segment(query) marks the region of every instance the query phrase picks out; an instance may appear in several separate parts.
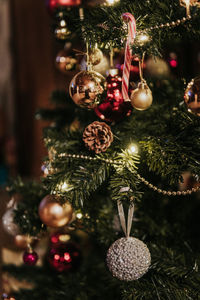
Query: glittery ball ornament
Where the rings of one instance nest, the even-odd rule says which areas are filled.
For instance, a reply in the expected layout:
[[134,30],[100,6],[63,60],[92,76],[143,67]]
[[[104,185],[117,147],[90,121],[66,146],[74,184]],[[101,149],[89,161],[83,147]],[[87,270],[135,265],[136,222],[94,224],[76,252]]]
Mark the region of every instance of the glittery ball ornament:
[[150,89],[146,83],[145,81],[141,81],[138,85],[138,88],[134,90],[133,91],[131,94],[131,98],[130,96],[132,106],[136,109],[139,110],[144,110],[148,109],[151,105],[153,100],[152,93]]
[[46,0],[46,4],[49,11],[50,12],[52,13],[53,12],[57,9],[59,8],[68,7],[77,6],[81,4],[81,0]]
[[38,256],[36,252],[35,251],[31,251],[27,250],[29,251],[25,251],[23,256],[23,260],[25,264],[29,266],[33,266],[37,263],[38,259]]
[[93,109],[99,104],[100,98],[99,96],[103,93],[104,89],[104,83],[105,79],[104,78],[101,74],[94,71],[82,71],[75,75],[75,76],[72,80],[69,87],[69,93],[71,97],[75,104],[83,108],[92,109]]
[[48,259],[48,260],[50,264],[56,271],[61,272],[75,271],[80,265],[81,259],[81,253],[79,249],[76,245],[76,244],[70,241],[66,242],[58,242],[53,245],[52,246],[49,252]]
[[95,66],[96,65],[100,64],[103,58],[103,54],[101,50],[97,48],[92,48],[94,49],[90,49],[89,52],[89,62],[93,65]]
[[116,69],[109,69],[109,74],[106,80],[107,84],[106,83],[107,89],[107,97],[102,102],[102,103],[95,108],[95,112],[98,117],[102,120],[104,120],[108,122],[117,122],[124,119],[126,116],[130,116],[130,115],[132,111],[132,107],[130,102],[125,102],[122,96],[121,87],[122,89],[122,80],[120,76],[118,74],[118,70]]
[[61,71],[61,72],[65,74],[69,71],[76,70],[77,60],[70,50],[64,49],[57,54],[56,59],[56,65],[57,69]]
[[18,226],[14,221],[14,208],[9,208],[11,209],[8,209],[5,213],[2,218],[2,222],[4,230],[9,234],[13,236],[16,236],[20,231]]
[[200,77],[196,77],[198,78],[193,79],[188,85],[185,92],[184,100],[189,112],[193,113],[198,116],[200,116]]
[[113,276],[119,279],[119,280],[130,281],[136,280],[143,276],[148,270],[150,266],[151,260],[151,256],[149,251],[146,245],[141,241],[137,239],[132,237],[126,238],[121,238],[114,242],[109,249],[107,255],[107,264],[109,269]]
[[47,195],[41,202],[39,206],[39,215],[42,222],[46,225],[50,227],[55,227],[55,228],[64,226],[68,224],[72,219],[73,213],[73,209],[70,203],[68,202],[67,202],[63,205],[61,205],[58,201],[55,196],[51,195]]

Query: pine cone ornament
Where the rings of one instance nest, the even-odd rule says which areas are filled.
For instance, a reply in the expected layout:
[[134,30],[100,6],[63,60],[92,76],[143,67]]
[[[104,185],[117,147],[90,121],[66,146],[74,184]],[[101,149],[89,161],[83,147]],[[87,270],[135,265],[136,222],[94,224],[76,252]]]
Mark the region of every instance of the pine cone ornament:
[[86,128],[83,134],[83,140],[85,143],[86,147],[93,151],[95,151],[96,154],[103,152],[105,152],[107,149],[111,144],[113,140],[113,135],[111,129],[106,123],[96,121],[92,123],[87,127]]

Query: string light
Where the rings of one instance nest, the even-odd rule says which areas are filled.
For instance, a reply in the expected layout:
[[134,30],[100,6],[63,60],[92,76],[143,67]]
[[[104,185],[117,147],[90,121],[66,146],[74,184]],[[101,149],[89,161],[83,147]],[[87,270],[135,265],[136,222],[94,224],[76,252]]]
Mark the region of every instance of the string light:
[[111,6],[116,4],[121,0],[106,0],[105,6],[106,5]]
[[150,37],[147,33],[143,32],[137,34],[135,42],[140,46],[142,46],[149,42],[150,42]]
[[63,193],[66,192],[67,192],[73,189],[73,186],[69,184],[65,181],[60,183],[57,185],[57,190],[58,190]]
[[128,152],[131,154],[137,154],[139,150],[137,144],[133,143],[131,144],[130,144],[128,148]]
[[82,213],[77,213],[76,216],[76,218],[80,220],[80,218],[81,220],[83,216]]

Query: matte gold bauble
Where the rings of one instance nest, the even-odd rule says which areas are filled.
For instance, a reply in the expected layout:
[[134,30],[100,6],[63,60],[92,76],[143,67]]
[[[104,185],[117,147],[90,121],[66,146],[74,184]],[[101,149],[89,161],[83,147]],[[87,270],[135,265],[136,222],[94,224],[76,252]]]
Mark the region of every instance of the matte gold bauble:
[[152,93],[150,89],[146,83],[147,82],[143,81],[141,82],[140,82],[137,89],[135,89],[131,94],[131,98],[130,96],[132,106],[136,109],[139,110],[145,110],[151,106],[153,100]]
[[75,69],[77,64],[77,59],[70,54],[69,51],[69,50],[64,49],[59,52],[56,57],[56,65],[57,69],[59,69],[62,73],[66,73]]
[[50,227],[55,227],[55,228],[64,226],[68,224],[72,219],[73,213],[73,209],[70,203],[68,202],[67,202],[63,205],[61,205],[58,201],[55,196],[51,195],[47,195],[41,202],[39,206],[39,215],[42,222],[46,225]]
[[198,116],[200,116],[200,77],[196,77],[198,78],[193,79],[188,85],[185,92],[184,100],[189,112],[193,113]]
[[99,64],[99,62],[100,64],[103,58],[103,54],[101,50],[97,48],[92,48],[94,49],[90,49],[89,52],[89,61],[93,66],[94,64],[94,66]]
[[79,106],[84,108],[91,109],[95,108],[99,103],[99,96],[103,93],[104,89],[104,84],[105,80],[103,76],[101,74],[94,71],[88,71],[90,70],[86,71],[82,71],[75,75],[75,76],[72,80],[69,87],[69,93],[71,97],[75,104]]

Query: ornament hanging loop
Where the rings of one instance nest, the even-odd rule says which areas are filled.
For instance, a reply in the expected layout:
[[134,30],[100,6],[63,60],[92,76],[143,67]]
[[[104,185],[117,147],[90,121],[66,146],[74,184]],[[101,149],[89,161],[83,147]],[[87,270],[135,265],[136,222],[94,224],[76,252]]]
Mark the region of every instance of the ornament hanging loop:
[[119,217],[121,225],[121,226],[123,230],[125,235],[127,238],[131,236],[130,235],[133,219],[134,209],[134,205],[135,204],[131,203],[128,210],[128,215],[127,226],[126,224],[126,220],[123,205],[121,201],[119,201],[117,202],[118,208]]
[[142,60],[140,57],[139,60],[139,70],[140,80],[143,82],[147,82],[144,80],[143,73],[144,65],[145,51],[142,56]]

